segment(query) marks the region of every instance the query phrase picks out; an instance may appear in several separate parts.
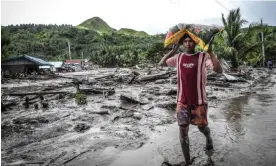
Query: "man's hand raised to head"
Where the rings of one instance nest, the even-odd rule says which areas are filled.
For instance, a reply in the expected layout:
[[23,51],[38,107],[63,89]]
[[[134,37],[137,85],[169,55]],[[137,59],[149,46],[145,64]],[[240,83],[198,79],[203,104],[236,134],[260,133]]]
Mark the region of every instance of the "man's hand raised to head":
[[158,64],[160,66],[167,66],[166,61],[166,60],[174,55],[179,48],[180,46],[180,44],[174,44],[171,51],[170,51],[162,58]]
[[218,73],[222,73],[222,68],[220,63],[217,57],[213,52],[212,45],[209,45],[207,52],[209,54],[214,67],[213,68],[214,71]]

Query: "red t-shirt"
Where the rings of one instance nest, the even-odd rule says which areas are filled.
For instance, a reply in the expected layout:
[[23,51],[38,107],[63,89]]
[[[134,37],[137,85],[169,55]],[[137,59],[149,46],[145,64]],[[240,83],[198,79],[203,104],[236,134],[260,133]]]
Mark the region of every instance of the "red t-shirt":
[[207,100],[206,93],[205,89],[207,80],[207,69],[213,69],[213,64],[211,60],[210,55],[206,53],[198,52],[199,53],[191,54],[181,53],[174,56],[168,59],[167,60],[166,62],[168,66],[173,66],[177,67],[177,78],[178,82],[177,95],[177,102],[181,102],[181,103],[189,105],[194,104],[196,105],[207,104]]

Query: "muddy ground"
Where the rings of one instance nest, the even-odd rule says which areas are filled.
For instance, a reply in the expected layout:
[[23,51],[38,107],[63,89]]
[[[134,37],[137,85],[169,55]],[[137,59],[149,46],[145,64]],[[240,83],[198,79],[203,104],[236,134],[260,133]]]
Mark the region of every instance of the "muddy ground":
[[[167,161],[173,165],[181,165],[184,159],[182,155],[179,143],[175,112],[176,80],[175,71],[169,68],[155,69],[134,69],[116,69],[97,69],[83,72],[65,73],[45,78],[44,76],[25,79],[6,79],[1,86],[3,103],[7,110],[1,112],[1,150],[2,160],[1,165],[88,165],[98,166],[115,165],[154,165],[159,166],[163,161]],[[209,75],[207,93],[209,101],[209,121],[214,141],[215,150],[211,152],[204,152],[205,139],[193,125],[190,129],[191,154],[195,159],[193,165],[272,165],[276,162],[274,158],[276,151],[276,121],[275,72],[264,69],[245,68],[242,74],[233,74],[240,80],[236,82],[228,82],[223,75]],[[77,85],[87,93],[87,104],[81,105],[77,104],[73,94],[77,92]],[[42,99],[39,95],[28,95],[30,102],[29,108],[25,108],[25,96],[13,96],[12,94],[23,94],[35,92],[67,92],[60,94],[44,94]],[[98,90],[96,94],[88,89]],[[115,93],[109,93],[111,89],[115,89]],[[156,77],[147,77],[157,75],[159,79],[155,80]],[[38,104],[38,109],[34,108],[34,104]]]

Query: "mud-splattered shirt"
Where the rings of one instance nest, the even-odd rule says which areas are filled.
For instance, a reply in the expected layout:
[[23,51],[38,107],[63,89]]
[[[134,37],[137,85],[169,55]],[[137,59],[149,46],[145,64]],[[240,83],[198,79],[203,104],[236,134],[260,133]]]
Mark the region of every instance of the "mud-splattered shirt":
[[168,59],[167,58],[166,64],[169,66],[175,66],[177,69],[177,78],[178,82],[177,87],[178,85],[177,92],[177,102],[178,102],[189,105],[196,104],[196,105],[207,104],[207,100],[206,93],[205,89],[207,80],[207,70],[209,70],[213,69],[213,64],[212,62],[209,54],[200,52],[196,52],[198,53],[192,54],[180,53]]

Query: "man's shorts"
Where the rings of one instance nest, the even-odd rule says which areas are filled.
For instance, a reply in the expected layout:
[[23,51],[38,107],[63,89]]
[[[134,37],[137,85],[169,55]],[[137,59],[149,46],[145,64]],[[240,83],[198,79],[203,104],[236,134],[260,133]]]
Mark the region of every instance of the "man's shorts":
[[207,104],[201,105],[185,105],[181,103],[177,103],[176,114],[177,112],[177,118],[178,124],[179,126],[192,124],[198,126],[206,126],[208,125],[207,114],[207,108],[208,108]]

